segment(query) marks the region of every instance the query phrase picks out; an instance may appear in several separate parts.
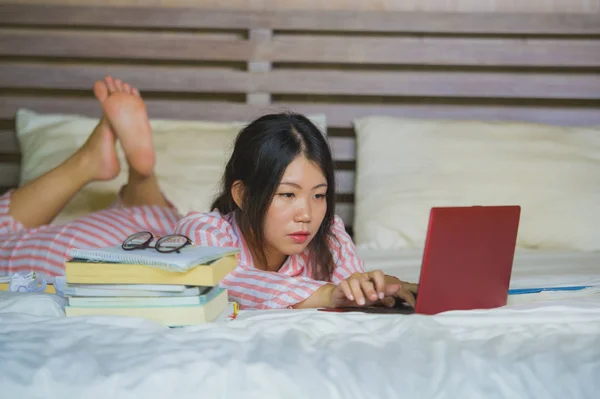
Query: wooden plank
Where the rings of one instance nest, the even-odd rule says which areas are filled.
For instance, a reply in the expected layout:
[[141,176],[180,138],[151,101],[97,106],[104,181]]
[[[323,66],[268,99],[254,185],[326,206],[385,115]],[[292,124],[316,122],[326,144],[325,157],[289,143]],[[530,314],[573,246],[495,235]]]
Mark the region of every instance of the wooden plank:
[[[255,106],[242,103],[226,102],[209,102],[189,100],[161,100],[145,99],[149,114],[151,118],[166,118],[196,120],[228,121],[251,120],[269,110],[260,106]],[[85,98],[61,97],[0,96],[0,119],[12,119],[19,108],[28,108],[38,112],[47,113],[57,113],[76,114],[99,118],[101,114],[101,110],[96,100],[90,96]]]
[[600,67],[600,40],[486,39],[441,38],[347,37],[292,35],[276,35],[272,41],[256,42],[245,40],[217,40],[205,39],[192,33],[138,32],[98,32],[20,30],[2,29],[0,33],[0,55],[70,58],[79,57],[97,59],[101,58],[120,59],[220,61],[242,61],[259,60],[277,62],[421,65],[436,65],[495,66]]
[[244,61],[253,58],[255,44],[246,40],[204,38],[201,34],[191,33],[148,32],[58,31],[0,29],[0,55],[7,56],[28,56],[43,57],[76,58],[80,57],[94,59],[102,58],[123,59],[168,60],[181,60]]
[[268,93],[247,93],[246,96],[246,103],[253,105],[260,106],[266,106],[270,104],[271,102],[271,95]]
[[[254,75],[252,76],[266,76],[272,69],[272,64],[271,62],[259,59],[252,59],[247,64],[248,71]],[[249,90],[246,94],[246,103],[254,105],[267,105],[271,103],[272,98],[270,93],[258,90]],[[273,31],[269,29],[258,28],[256,29],[250,29],[249,34],[249,40],[250,40],[256,43],[263,43],[268,42],[272,39]]]
[[0,129],[0,154],[16,154],[20,153],[19,143],[18,142],[15,131],[11,129]]
[[513,98],[551,98],[600,99],[600,75],[592,73],[499,72],[435,71],[388,71],[298,70],[281,69],[268,72],[249,72],[226,68],[113,65],[94,65],[43,63],[5,62],[0,64],[0,88],[52,89],[72,89],[89,90],[94,81],[110,75],[126,80],[141,90],[178,92],[261,93],[359,95],[394,96]]
[[356,139],[353,137],[335,137],[329,136],[329,141],[333,157],[335,161],[354,161],[356,157]]
[[19,181],[20,167],[19,163],[6,163],[0,161],[0,186],[5,187],[15,187],[18,185]]
[[265,90],[274,93],[394,96],[454,97],[509,98],[559,98],[600,99],[600,74],[595,73],[569,74],[564,73],[522,72],[424,71],[384,71],[303,70],[275,70],[264,79]]
[[355,119],[374,115],[413,118],[463,120],[519,121],[567,126],[595,126],[600,125],[600,107],[580,107],[505,105],[474,105],[470,104],[460,105],[434,104],[353,104],[297,103],[274,103],[273,106],[278,106],[284,109],[292,109],[305,114],[320,112],[326,114],[328,126],[336,128],[351,128]]
[[317,36],[299,35],[277,35],[269,46],[260,47],[256,49],[263,58],[278,62],[327,63],[425,65],[506,66],[583,67],[600,67],[600,40],[555,40],[533,39],[523,40],[519,39],[461,38],[421,38]]
[[302,30],[310,30],[390,32],[475,33],[532,34],[600,34],[600,21],[595,14],[563,14],[557,15],[549,13],[471,13],[427,12],[312,10],[284,10],[264,11],[242,10],[210,10],[194,8],[146,7],[103,7],[44,5],[40,4],[32,5],[2,4],[0,8],[0,23],[9,25],[86,26],[104,26],[130,28],[166,28],[189,29],[203,28],[222,29],[243,29],[260,28]]
[[[357,118],[376,115],[416,118],[450,119],[459,120],[469,119],[488,120],[524,121],[569,126],[591,126],[600,125],[600,107],[536,106],[515,105],[443,104],[429,104],[425,103],[413,104],[357,104],[285,102],[278,102],[265,107],[241,103],[216,101],[168,100],[146,99],[149,115],[153,118],[167,118],[197,120],[228,121],[249,121],[267,113],[274,112],[293,111],[305,114],[326,114],[328,126],[336,128],[353,128],[352,122]],[[0,96],[0,119],[12,119],[18,108],[28,108],[38,112],[79,114],[100,117],[100,109],[94,98],[9,96]]]
[[0,87],[9,88],[48,89],[67,89],[90,90],[95,80],[101,79],[108,75],[122,79],[137,87],[142,91],[197,92],[240,93],[254,90],[258,85],[252,81],[252,75],[245,71],[228,68],[156,66],[121,65],[108,64],[103,65],[8,62],[2,62],[0,66]]

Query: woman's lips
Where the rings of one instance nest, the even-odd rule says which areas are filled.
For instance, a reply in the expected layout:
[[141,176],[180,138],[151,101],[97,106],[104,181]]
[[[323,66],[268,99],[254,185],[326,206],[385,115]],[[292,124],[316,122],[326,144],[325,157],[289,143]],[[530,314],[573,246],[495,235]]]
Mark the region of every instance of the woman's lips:
[[298,233],[293,233],[289,235],[295,243],[300,244],[306,242],[309,236],[309,233],[305,232],[296,232]]

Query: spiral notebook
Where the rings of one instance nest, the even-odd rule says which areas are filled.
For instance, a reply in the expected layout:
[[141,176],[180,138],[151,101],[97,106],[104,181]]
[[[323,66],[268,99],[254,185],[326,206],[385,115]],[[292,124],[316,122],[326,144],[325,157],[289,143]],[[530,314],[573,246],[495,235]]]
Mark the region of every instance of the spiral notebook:
[[114,247],[91,249],[71,249],[68,254],[72,261],[99,263],[113,263],[136,264],[152,266],[171,271],[185,272],[197,266],[208,264],[229,255],[237,254],[240,250],[235,247],[221,247],[191,246],[181,249],[179,253],[161,253],[152,248],[125,251],[119,245]]

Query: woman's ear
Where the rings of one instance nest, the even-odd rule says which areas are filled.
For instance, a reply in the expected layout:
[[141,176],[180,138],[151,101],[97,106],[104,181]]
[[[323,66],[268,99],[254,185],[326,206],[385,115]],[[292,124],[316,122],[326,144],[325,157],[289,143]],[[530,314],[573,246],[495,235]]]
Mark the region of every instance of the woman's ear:
[[242,182],[243,181],[238,180],[233,183],[231,190],[231,194],[234,201],[237,206],[241,209],[243,209],[242,205],[243,203],[243,194],[244,186]]

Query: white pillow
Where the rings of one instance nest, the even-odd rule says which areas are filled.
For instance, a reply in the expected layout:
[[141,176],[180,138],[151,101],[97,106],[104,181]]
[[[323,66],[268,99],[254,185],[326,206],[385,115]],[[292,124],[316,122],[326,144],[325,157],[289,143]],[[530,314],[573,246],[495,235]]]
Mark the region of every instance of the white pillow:
[[423,248],[430,208],[435,206],[522,205],[517,246],[522,248],[600,251],[600,127],[563,127],[513,122],[426,120],[372,116],[354,121],[357,138],[357,168],[355,205],[354,237],[359,248]]
[[[150,120],[157,157],[156,173],[160,186],[167,197],[176,207],[180,213],[184,214],[191,210],[208,211],[211,203],[217,192],[224,168],[232,150],[234,141],[237,135],[248,122],[223,122],[160,120]],[[16,114],[16,130],[22,153],[20,186],[60,164],[79,148],[86,140],[99,119],[74,115],[52,114],[42,114],[21,108]],[[127,168],[122,150],[118,148],[119,157],[122,165],[121,172],[117,178],[108,182],[94,182],[81,189],[54,220],[54,224],[63,223],[104,208],[115,200],[118,190],[127,181]],[[307,116],[326,134],[326,123],[324,115]]]

